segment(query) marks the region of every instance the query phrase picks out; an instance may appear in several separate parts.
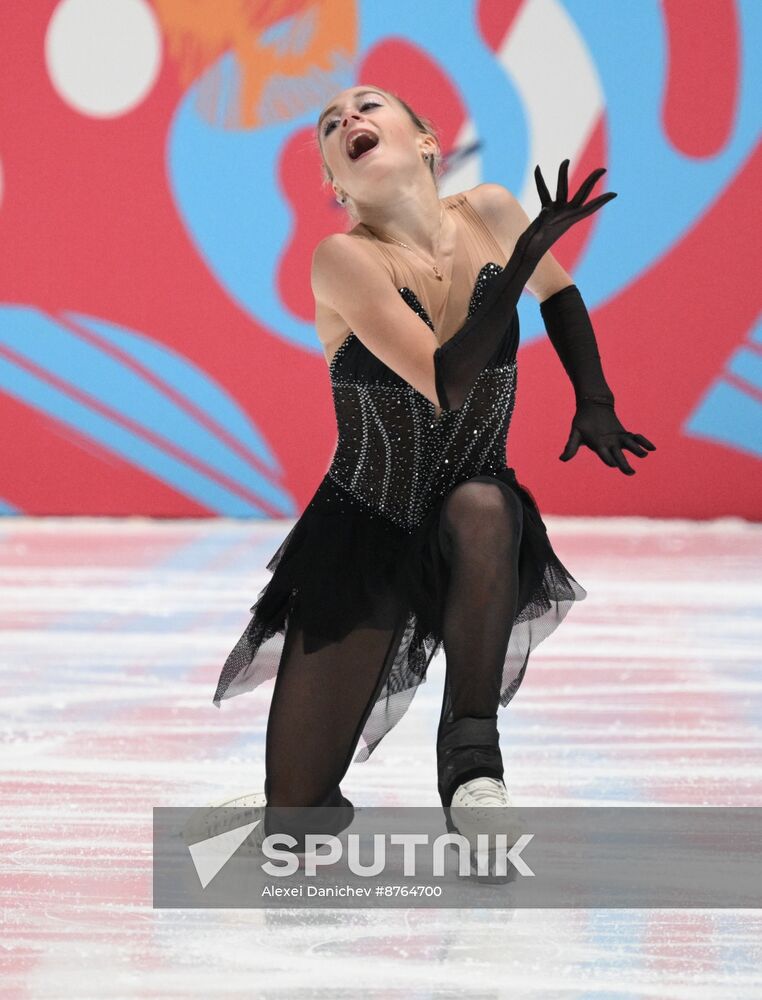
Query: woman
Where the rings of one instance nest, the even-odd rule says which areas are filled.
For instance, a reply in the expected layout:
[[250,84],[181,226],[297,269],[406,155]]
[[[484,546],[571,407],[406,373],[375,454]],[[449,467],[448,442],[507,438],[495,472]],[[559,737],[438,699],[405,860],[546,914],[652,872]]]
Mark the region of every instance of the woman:
[[331,806],[333,833],[351,823],[352,806],[339,789],[361,734],[366,746],[355,759],[365,761],[408,707],[434,653],[444,646],[446,675],[437,744],[438,792],[445,808],[509,804],[498,740],[497,709],[511,700],[523,679],[530,651],[557,627],[573,603],[587,595],[556,557],[533,498],[506,464],[506,439],[515,399],[519,296],[525,284],[539,298],[548,333],[575,387],[577,410],[563,460],[585,442],[609,465],[632,475],[622,448],[642,457],[655,447],[641,435],[626,432],[614,413],[613,396],[603,377],[590,321],[576,286],[547,250],[570,226],[616,196],[612,193],[584,202],[603,169],[593,173],[567,202],[567,160],[560,166],[556,199],[552,201],[538,168],[535,175],[543,209],[532,224],[515,199],[496,183],[441,199],[436,188],[441,154],[435,132],[404,101],[383,89],[359,86],[342,91],[319,116],[317,138],[327,180],[356,223],[349,232],[329,235],[315,249],[312,270],[317,332],[328,363],[339,433],[332,465],[306,509],[267,566],[273,575],[251,609],[252,619],[222,668],[214,704],[276,676],[266,738],[267,826],[276,807]]

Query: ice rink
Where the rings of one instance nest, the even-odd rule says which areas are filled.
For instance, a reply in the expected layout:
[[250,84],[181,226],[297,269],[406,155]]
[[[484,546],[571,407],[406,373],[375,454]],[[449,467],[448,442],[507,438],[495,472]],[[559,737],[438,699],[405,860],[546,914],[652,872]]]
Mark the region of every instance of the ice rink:
[[[762,917],[759,910],[646,909],[304,909],[158,910],[152,904],[152,809],[157,806],[197,806],[263,788],[265,731],[272,684],[214,707],[211,700],[221,665],[249,617],[248,609],[269,577],[264,567],[291,525],[288,521],[20,518],[0,520],[2,648],[3,997],[220,997],[444,1000],[453,997],[680,998],[759,998],[762,994]],[[559,557],[589,593],[532,656],[520,693],[499,716],[507,788],[518,805],[664,805],[759,806],[762,802],[761,686],[762,526],[732,518],[710,521],[546,518]],[[445,663],[439,654],[407,714],[367,763],[352,764],[341,790],[357,805],[438,805],[434,745]]]

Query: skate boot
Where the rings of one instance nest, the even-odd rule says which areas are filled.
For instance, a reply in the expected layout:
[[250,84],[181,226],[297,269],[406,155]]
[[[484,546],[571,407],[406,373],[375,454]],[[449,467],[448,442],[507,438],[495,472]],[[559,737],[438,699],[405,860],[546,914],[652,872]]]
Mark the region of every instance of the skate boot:
[[[301,868],[308,853],[305,849],[304,832],[299,830],[298,821],[300,810],[296,807],[268,807],[265,792],[247,794],[199,810],[191,816],[183,831],[184,842],[189,846],[199,841],[209,839],[229,831],[234,821],[239,825],[256,822],[256,826],[237,850],[237,855],[264,859],[263,842],[266,836],[276,832],[288,832],[298,841],[293,848],[279,843],[278,850],[290,850],[297,858]],[[350,825],[354,817],[354,806],[338,791],[330,797],[330,801],[322,804],[320,808],[313,808],[308,811],[309,833],[328,833],[336,835]],[[234,818],[229,811],[234,808],[242,811]],[[284,819],[290,824],[284,830]]]
[[[457,787],[453,795],[449,811],[448,830],[455,830],[467,838],[471,847],[471,873],[481,880],[492,882],[506,882],[514,880],[517,873],[513,864],[506,860],[507,854],[526,830],[523,818],[510,798],[504,782],[487,776],[474,778]],[[498,848],[497,834],[505,837],[505,846]],[[479,843],[479,834],[486,835],[486,842]],[[484,857],[481,871],[479,867],[480,854]]]
[[[470,843],[471,874],[480,880],[491,882],[507,882],[515,878],[516,870],[506,859],[507,853],[525,830],[503,781],[503,766],[496,718],[464,717],[454,722],[441,724],[437,749],[439,793],[445,812],[447,831],[461,833]],[[506,849],[498,848],[495,838],[498,833],[506,836]],[[478,840],[478,834],[486,834],[486,843]]]
[[441,722],[437,740],[437,754],[438,788],[443,807],[449,807],[456,788],[472,778],[487,776],[502,782],[504,772],[499,743],[499,735],[496,718],[464,717],[452,722]]
[[354,806],[337,788],[318,804],[308,807],[280,806],[268,806],[266,820],[267,834],[280,833],[288,834],[294,837],[297,843],[293,848],[284,846],[278,849],[289,850],[303,858],[307,855],[305,847],[305,838],[307,834],[324,834],[336,836],[352,824],[354,817]]

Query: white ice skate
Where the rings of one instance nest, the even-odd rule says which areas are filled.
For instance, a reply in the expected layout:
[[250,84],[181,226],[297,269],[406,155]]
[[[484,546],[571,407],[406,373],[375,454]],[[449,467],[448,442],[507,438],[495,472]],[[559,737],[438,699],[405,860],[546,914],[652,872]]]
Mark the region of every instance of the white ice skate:
[[[266,859],[262,847],[266,835],[264,822],[266,799],[264,791],[246,794],[221,803],[200,809],[192,815],[183,830],[184,842],[189,846],[203,840],[207,840],[229,831],[234,821],[237,826],[257,822],[256,826],[236,852],[239,856]],[[315,851],[299,850],[288,847],[284,844],[278,844],[280,850],[289,850],[297,859],[302,868],[306,857],[313,855]],[[233,817],[229,811],[234,808],[241,811]]]
[[[498,856],[505,857],[507,853],[526,830],[521,814],[517,812],[503,781],[483,775],[459,785],[452,797],[447,825],[448,830],[464,835],[471,845],[471,874],[488,882],[511,882],[516,877],[516,870],[510,861],[506,861],[506,875],[496,874]],[[478,868],[480,846],[477,838],[480,833],[488,835],[487,850],[483,852],[488,870],[483,875]],[[494,839],[496,834],[505,834],[507,851],[496,851]]]
[[[250,835],[237,851],[242,855],[255,856],[262,854],[262,843],[264,839],[264,820],[266,801],[264,791],[246,794],[221,803],[202,808],[193,813],[183,830],[183,840],[189,846],[203,840],[207,840],[229,831],[235,818],[236,826],[259,821]],[[230,812],[233,807],[242,811],[233,818]]]

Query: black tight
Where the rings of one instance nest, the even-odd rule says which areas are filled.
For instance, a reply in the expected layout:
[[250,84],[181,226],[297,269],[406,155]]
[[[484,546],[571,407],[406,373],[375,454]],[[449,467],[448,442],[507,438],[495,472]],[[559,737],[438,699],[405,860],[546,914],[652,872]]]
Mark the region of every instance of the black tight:
[[497,718],[503,669],[512,627],[517,611],[519,581],[518,556],[523,524],[523,508],[517,494],[494,477],[482,476],[465,481],[454,488],[444,503],[440,520],[440,542],[451,570],[444,614],[443,636],[446,659],[446,681],[439,725],[466,717]]
[[[404,629],[406,609],[397,606],[392,595],[377,608],[375,622],[353,629],[344,639],[307,654],[304,650],[304,632],[295,615],[289,621],[271,704],[266,737],[266,773],[265,792],[269,806],[331,806],[343,803],[339,786],[348,769],[363,728],[390,669]],[[496,718],[504,660],[516,609],[518,589],[518,549],[522,528],[522,507],[515,493],[492,477],[481,476],[457,485],[443,505],[438,534],[450,572],[444,615],[444,642],[447,668],[440,723],[468,716]]]
[[384,606],[379,602],[375,624],[356,627],[343,639],[309,653],[304,652],[304,632],[295,616],[289,621],[271,703],[266,736],[266,773],[265,792],[268,804],[286,806],[339,805],[342,799],[339,784],[348,769],[366,720],[392,665],[404,628],[404,613],[390,597]]

